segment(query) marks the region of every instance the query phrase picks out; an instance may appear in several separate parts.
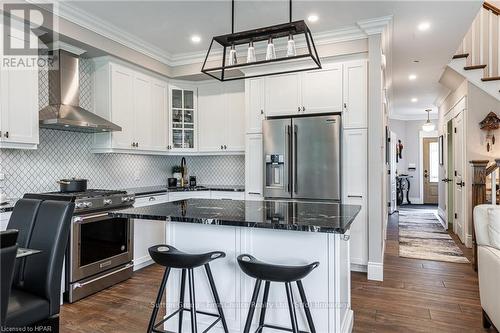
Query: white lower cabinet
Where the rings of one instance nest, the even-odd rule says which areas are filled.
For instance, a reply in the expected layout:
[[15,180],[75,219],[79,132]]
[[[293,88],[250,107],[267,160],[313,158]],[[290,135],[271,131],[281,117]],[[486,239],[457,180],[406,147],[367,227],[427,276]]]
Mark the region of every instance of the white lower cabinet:
[[204,191],[188,191],[170,192],[169,195],[169,200],[170,202],[174,201],[190,199],[195,198],[203,198],[210,199],[211,197],[211,192],[208,190]]
[[211,199],[233,200],[244,200],[245,198],[245,193],[243,192],[229,191],[213,191],[212,189],[211,194]]
[[347,204],[358,205],[362,207],[360,212],[351,226],[350,241],[351,246],[350,253],[351,262],[353,270],[365,270],[368,263],[368,245],[367,186],[367,129],[346,129],[343,133],[343,176],[342,174],[344,192],[343,203]]
[[[133,258],[134,264],[134,270],[140,269],[153,263],[153,262],[148,252],[148,248],[155,245],[165,243],[165,222],[161,221],[146,220],[140,219],[134,219],[134,254]],[[169,200],[169,194],[163,194],[157,195],[137,197],[133,207],[142,207],[170,201]]]
[[246,140],[245,173],[245,199],[250,200],[261,200],[263,196],[263,138],[262,134],[246,134]]

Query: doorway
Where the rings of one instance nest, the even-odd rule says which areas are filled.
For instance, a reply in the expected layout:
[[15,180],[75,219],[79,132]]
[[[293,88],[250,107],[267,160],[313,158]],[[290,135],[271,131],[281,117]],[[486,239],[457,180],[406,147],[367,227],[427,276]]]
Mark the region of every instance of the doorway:
[[439,172],[439,153],[438,138],[423,138],[423,188],[424,192],[423,199],[424,204],[438,204],[438,198],[439,190],[438,192]]
[[452,138],[453,165],[454,167],[452,180],[453,206],[453,232],[458,235],[463,244],[465,242],[465,228],[464,224],[465,218],[465,197],[464,188],[465,184],[464,179],[465,175],[464,128],[463,112],[460,112],[452,121],[453,129],[452,133],[453,139]]

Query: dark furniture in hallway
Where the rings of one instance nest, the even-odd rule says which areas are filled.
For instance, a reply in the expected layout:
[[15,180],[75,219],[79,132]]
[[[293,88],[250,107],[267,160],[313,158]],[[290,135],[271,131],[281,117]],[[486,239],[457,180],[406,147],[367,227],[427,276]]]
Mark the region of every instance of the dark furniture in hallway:
[[[256,332],[261,332],[263,328],[268,328],[276,330],[290,331],[294,333],[299,333],[297,317],[291,284],[292,282],[296,282],[304,309],[308,325],[311,333],[315,333],[316,331],[303,286],[301,280],[311,273],[315,268],[319,266],[319,262],[315,262],[304,266],[295,266],[275,265],[263,262],[248,254],[242,254],[237,259],[240,267],[244,273],[251,277],[256,279],[255,287],[253,293],[244,329],[244,333],[249,333],[251,326],[262,281],[265,281],[264,293],[258,327]],[[270,286],[270,282],[277,282],[285,284],[292,329],[265,323],[265,318]]]
[[[189,311],[191,316],[191,332],[196,333],[198,328],[196,317],[198,313],[203,315],[212,316],[217,318],[204,332],[208,331],[220,321],[223,326],[224,332],[228,333],[229,331],[210,267],[209,263],[216,259],[225,257],[225,253],[220,251],[198,254],[191,254],[180,251],[174,247],[169,245],[158,245],[148,248],[149,252],[153,260],[158,264],[165,267],[165,271],[163,277],[148,326],[147,332],[167,332],[158,328],[169,319],[178,314],[179,325],[178,326],[178,332],[182,332],[183,314],[184,311]],[[156,322],[159,309],[162,303],[162,299],[169,274],[172,268],[181,269],[180,293],[179,308],[164,319],[157,323]],[[218,312],[217,314],[196,310],[195,288],[194,277],[194,268],[204,266]],[[188,283],[190,302],[190,308],[186,308],[184,303],[186,272],[188,275]]]

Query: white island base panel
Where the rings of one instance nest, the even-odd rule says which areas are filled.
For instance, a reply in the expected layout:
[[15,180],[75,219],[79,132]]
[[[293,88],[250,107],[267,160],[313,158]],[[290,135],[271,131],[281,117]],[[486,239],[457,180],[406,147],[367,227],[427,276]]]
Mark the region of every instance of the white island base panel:
[[[341,234],[293,231],[172,222],[167,222],[166,227],[166,243],[186,252],[199,253],[218,250],[226,252],[226,258],[214,260],[210,264],[230,332],[243,332],[248,309],[255,283],[255,279],[250,278],[241,271],[237,262],[237,256],[245,253],[250,254],[261,260],[276,264],[299,265],[318,261],[321,265],[303,280],[304,287],[311,310],[317,332],[351,332],[353,324],[353,313],[351,309],[349,242],[348,237]],[[265,323],[283,326],[291,328],[291,324],[284,284],[271,282],[268,307],[266,313]],[[217,313],[204,268],[200,267],[195,269],[196,306],[198,310]],[[172,313],[178,306],[180,287],[180,269],[172,269],[166,289],[166,300],[167,314]],[[296,284],[292,284],[294,300],[296,304],[299,329],[310,332],[305,316]],[[202,332],[214,321],[215,317],[197,314],[198,332]],[[252,333],[257,329],[264,284],[262,283],[257,306],[253,320]],[[164,329],[171,331],[178,331],[178,314],[164,324]],[[183,317],[183,330],[190,330],[190,313],[185,311]],[[189,307],[188,281],[186,282],[185,306]],[[219,322],[210,332],[223,332],[222,326]]]

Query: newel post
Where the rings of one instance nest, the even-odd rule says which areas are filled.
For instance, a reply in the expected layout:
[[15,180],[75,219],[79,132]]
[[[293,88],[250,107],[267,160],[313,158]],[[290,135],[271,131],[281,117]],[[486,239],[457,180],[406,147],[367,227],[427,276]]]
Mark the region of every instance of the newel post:
[[[486,178],[487,174],[486,169],[489,161],[485,160],[474,160],[470,162],[473,168],[472,177],[472,212],[476,206],[482,204],[486,203]],[[477,271],[477,248],[476,237],[475,233],[474,220],[472,220],[472,242],[473,258],[472,262],[474,270]]]

